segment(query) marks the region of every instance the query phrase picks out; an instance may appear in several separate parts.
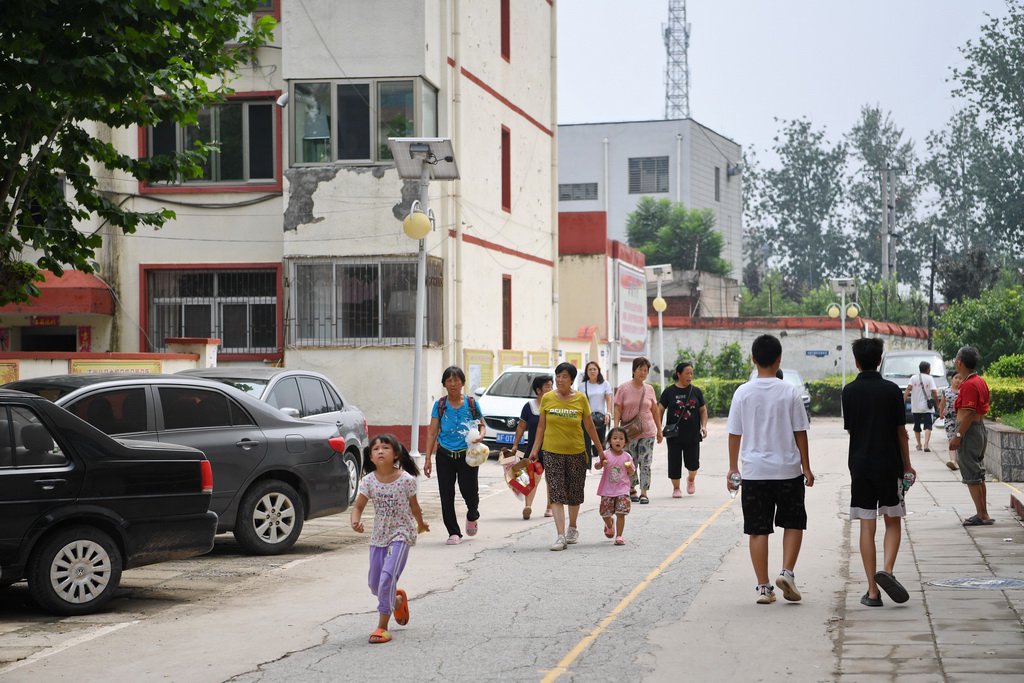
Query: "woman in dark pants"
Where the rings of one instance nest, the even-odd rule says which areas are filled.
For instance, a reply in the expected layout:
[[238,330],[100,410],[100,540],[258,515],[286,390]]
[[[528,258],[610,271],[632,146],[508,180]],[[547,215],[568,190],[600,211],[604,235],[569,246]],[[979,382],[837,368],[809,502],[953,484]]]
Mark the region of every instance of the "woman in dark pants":
[[609,418],[612,414],[612,406],[613,390],[609,382],[604,378],[599,365],[596,361],[589,361],[586,365],[580,381],[578,390],[586,395],[590,403],[592,415],[596,430],[601,442],[597,444],[593,443],[588,434],[584,431],[584,437],[588,455],[588,470],[591,466],[594,457],[598,457],[603,449]]
[[687,494],[695,494],[695,478],[699,467],[700,441],[707,436],[708,415],[705,400],[700,389],[693,385],[693,368],[690,362],[680,362],[675,369],[675,383],[664,390],[660,398],[660,408],[659,423],[662,415],[666,416],[663,431],[667,443],[668,459],[668,475],[673,485],[673,498],[682,497],[681,487],[682,467],[685,463],[687,474]]
[[456,482],[467,508],[466,534],[473,536],[478,532],[479,507],[478,468],[470,466],[466,461],[467,434],[470,427],[477,425],[482,439],[485,432],[485,422],[476,402],[463,394],[465,375],[459,367],[452,366],[443,371],[442,382],[447,394],[436,400],[432,410],[423,472],[429,478],[432,472],[432,454],[437,453],[437,475],[443,521],[449,534],[447,545],[456,545],[462,542],[462,534],[455,509],[455,492]]

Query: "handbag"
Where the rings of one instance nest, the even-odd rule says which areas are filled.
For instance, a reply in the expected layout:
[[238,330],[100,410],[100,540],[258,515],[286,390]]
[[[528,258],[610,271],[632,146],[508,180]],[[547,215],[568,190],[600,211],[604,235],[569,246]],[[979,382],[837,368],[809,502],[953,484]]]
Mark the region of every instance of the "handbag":
[[[674,438],[678,437],[680,423],[684,412],[681,409],[676,422],[663,428],[662,433],[664,438]],[[692,384],[691,386],[684,404],[688,403],[692,396],[693,390]]]
[[643,424],[641,414],[643,400],[646,395],[646,385],[642,390],[640,399],[638,403],[638,409],[636,413],[631,419],[620,423],[620,427],[626,431],[627,435],[627,443],[631,443],[639,438],[643,432]]
[[[605,413],[598,411],[592,411],[592,418],[596,430],[600,431],[606,428],[607,422],[607,417]],[[589,380],[584,380],[584,390],[589,404],[590,401],[589,396]]]
[[923,394],[925,394],[926,398],[926,405],[929,410],[934,410],[934,400],[928,397],[927,392],[925,392],[923,384],[923,377],[919,372],[919,377],[921,389]]

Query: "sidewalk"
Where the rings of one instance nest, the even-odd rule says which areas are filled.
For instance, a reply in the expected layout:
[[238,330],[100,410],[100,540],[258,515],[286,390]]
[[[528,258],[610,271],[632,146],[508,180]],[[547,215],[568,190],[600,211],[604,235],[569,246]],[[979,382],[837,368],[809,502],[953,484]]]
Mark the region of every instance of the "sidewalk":
[[[858,549],[859,525],[849,522],[849,482],[846,435],[838,419],[815,419],[812,425],[811,464],[818,481],[806,494],[809,522],[795,576],[804,598],[798,603],[778,602],[770,606],[755,605],[754,582],[745,536],[726,554],[720,567],[675,626],[650,637],[659,648],[653,673],[644,680],[829,681],[1023,681],[1024,677],[1024,589],[967,588],[931,584],[936,581],[1014,579],[1024,582],[1024,527],[1009,508],[1010,492],[1024,489],[1021,484],[988,483],[989,510],[996,521],[994,526],[965,528],[960,523],[975,511],[958,473],[945,468],[945,436],[936,432],[937,453],[911,452],[918,479],[907,495],[908,515],[895,573],[912,596],[906,604],[896,605],[883,594],[884,608],[868,608],[859,604],[867,584]],[[781,532],[771,539],[770,570],[774,577],[781,557]],[[876,538],[880,568],[883,525],[879,523]],[[738,500],[727,513],[741,515]]]

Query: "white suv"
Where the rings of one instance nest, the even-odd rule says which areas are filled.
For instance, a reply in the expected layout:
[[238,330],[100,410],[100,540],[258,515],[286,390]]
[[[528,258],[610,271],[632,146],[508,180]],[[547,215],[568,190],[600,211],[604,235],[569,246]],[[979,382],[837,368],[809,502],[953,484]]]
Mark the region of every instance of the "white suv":
[[535,396],[531,388],[534,378],[541,375],[554,376],[554,368],[518,366],[507,369],[487,388],[478,388],[475,392],[487,426],[484,442],[493,452],[512,443],[523,406]]

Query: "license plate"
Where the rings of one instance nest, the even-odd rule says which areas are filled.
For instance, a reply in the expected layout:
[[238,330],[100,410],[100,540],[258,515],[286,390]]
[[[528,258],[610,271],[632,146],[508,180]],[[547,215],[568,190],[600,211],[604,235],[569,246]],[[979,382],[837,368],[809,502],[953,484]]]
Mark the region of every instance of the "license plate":
[[497,443],[505,444],[509,444],[513,443],[514,434],[506,433],[498,433],[495,439]]

